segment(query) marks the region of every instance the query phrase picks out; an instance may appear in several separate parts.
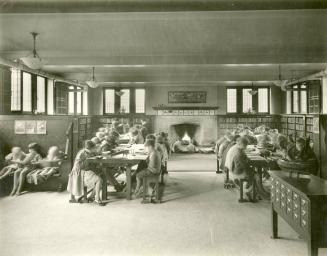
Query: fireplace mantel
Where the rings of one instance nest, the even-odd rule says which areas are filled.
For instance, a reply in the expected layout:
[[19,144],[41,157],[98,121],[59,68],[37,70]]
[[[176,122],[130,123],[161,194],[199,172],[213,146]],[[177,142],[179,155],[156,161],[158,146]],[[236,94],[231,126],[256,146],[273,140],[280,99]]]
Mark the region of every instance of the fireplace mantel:
[[153,107],[154,110],[218,110],[219,107],[212,107],[196,106],[159,106],[157,107]]
[[190,106],[160,106],[156,107],[153,107],[154,110],[156,110],[158,116],[170,116],[168,115],[175,116],[198,116],[217,115],[218,113],[218,107],[210,107]]

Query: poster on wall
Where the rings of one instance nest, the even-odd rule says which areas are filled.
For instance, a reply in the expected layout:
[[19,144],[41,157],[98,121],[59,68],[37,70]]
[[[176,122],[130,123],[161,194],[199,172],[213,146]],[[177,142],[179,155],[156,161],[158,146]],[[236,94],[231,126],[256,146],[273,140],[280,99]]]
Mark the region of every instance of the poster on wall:
[[15,134],[25,134],[25,121],[23,121],[15,120]]
[[169,91],[168,94],[168,103],[206,103],[206,92],[204,91]]
[[25,121],[25,134],[35,134],[36,132],[36,121],[30,120],[29,121]]
[[46,127],[47,129],[47,121],[43,120],[38,120],[36,123],[36,133],[39,134],[46,134],[47,130]]

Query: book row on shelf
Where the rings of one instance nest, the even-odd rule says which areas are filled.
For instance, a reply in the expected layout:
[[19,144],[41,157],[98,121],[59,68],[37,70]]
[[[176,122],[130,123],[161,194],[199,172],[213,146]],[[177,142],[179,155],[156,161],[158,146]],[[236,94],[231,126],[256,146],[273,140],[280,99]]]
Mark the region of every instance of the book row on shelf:
[[224,133],[226,130],[233,129],[239,126],[247,126],[253,128],[264,124],[273,129],[278,129],[282,133],[286,135],[294,134],[295,138],[300,136],[302,137],[306,136],[311,138],[319,135],[319,116],[291,116],[286,116],[258,117],[218,117],[219,133]]

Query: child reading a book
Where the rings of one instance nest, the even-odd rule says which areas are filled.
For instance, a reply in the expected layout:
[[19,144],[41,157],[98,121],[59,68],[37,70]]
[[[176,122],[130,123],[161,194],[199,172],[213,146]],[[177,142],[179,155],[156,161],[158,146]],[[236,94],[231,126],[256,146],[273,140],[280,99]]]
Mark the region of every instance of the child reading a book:
[[3,179],[12,173],[19,168],[18,164],[13,162],[14,161],[21,161],[25,158],[25,154],[20,147],[13,147],[10,154],[8,154],[5,158],[7,164],[8,162],[8,165],[3,168],[0,172],[0,180]]
[[48,151],[47,157],[41,160],[34,164],[39,168],[34,170],[27,175],[27,178],[28,182],[34,183],[35,185],[46,180],[54,174],[58,172],[58,169],[63,159],[63,156],[59,150],[60,149],[56,146],[51,146]]
[[16,194],[16,195],[20,195],[20,193],[22,189],[25,182],[26,175],[30,172],[35,169],[35,168],[34,164],[40,160],[42,159],[41,154],[41,149],[38,143],[32,143],[28,145],[29,151],[29,152],[23,160],[16,160],[11,162],[18,164],[19,168],[14,172],[14,182],[12,191],[10,195],[12,196]]

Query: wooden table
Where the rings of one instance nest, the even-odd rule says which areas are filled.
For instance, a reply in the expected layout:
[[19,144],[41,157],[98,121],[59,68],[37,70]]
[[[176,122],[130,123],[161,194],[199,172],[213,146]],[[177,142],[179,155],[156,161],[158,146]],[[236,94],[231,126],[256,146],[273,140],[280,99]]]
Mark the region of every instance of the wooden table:
[[272,238],[276,239],[278,235],[278,215],[282,217],[297,233],[307,241],[308,251],[309,256],[318,256],[318,248],[325,248],[327,245],[327,240],[326,227],[327,223],[326,219],[327,211],[327,181],[315,176],[309,175],[298,178],[289,177],[289,173],[282,171],[271,171],[272,182],[271,187],[271,214]]
[[[255,151],[250,151],[252,152],[246,152],[246,154],[254,171],[253,179],[252,181],[253,187],[252,196],[253,202],[256,202],[257,200],[258,193],[257,188],[260,186],[262,186],[262,179],[263,169],[268,167],[268,163],[267,159],[259,155],[259,152]],[[257,180],[256,178],[255,176],[257,176]]]
[[[91,164],[95,164],[99,165],[102,170],[102,172],[106,175],[107,171],[110,171],[110,168],[125,167],[126,169],[126,196],[127,200],[131,200],[132,194],[131,168],[133,166],[139,164],[140,161],[145,160],[146,160],[147,156],[147,155],[142,154],[133,155],[129,154],[127,155],[119,154],[119,155],[103,157],[102,159],[95,157],[87,159],[87,162]],[[102,192],[102,200],[107,200],[107,179],[103,179]]]

